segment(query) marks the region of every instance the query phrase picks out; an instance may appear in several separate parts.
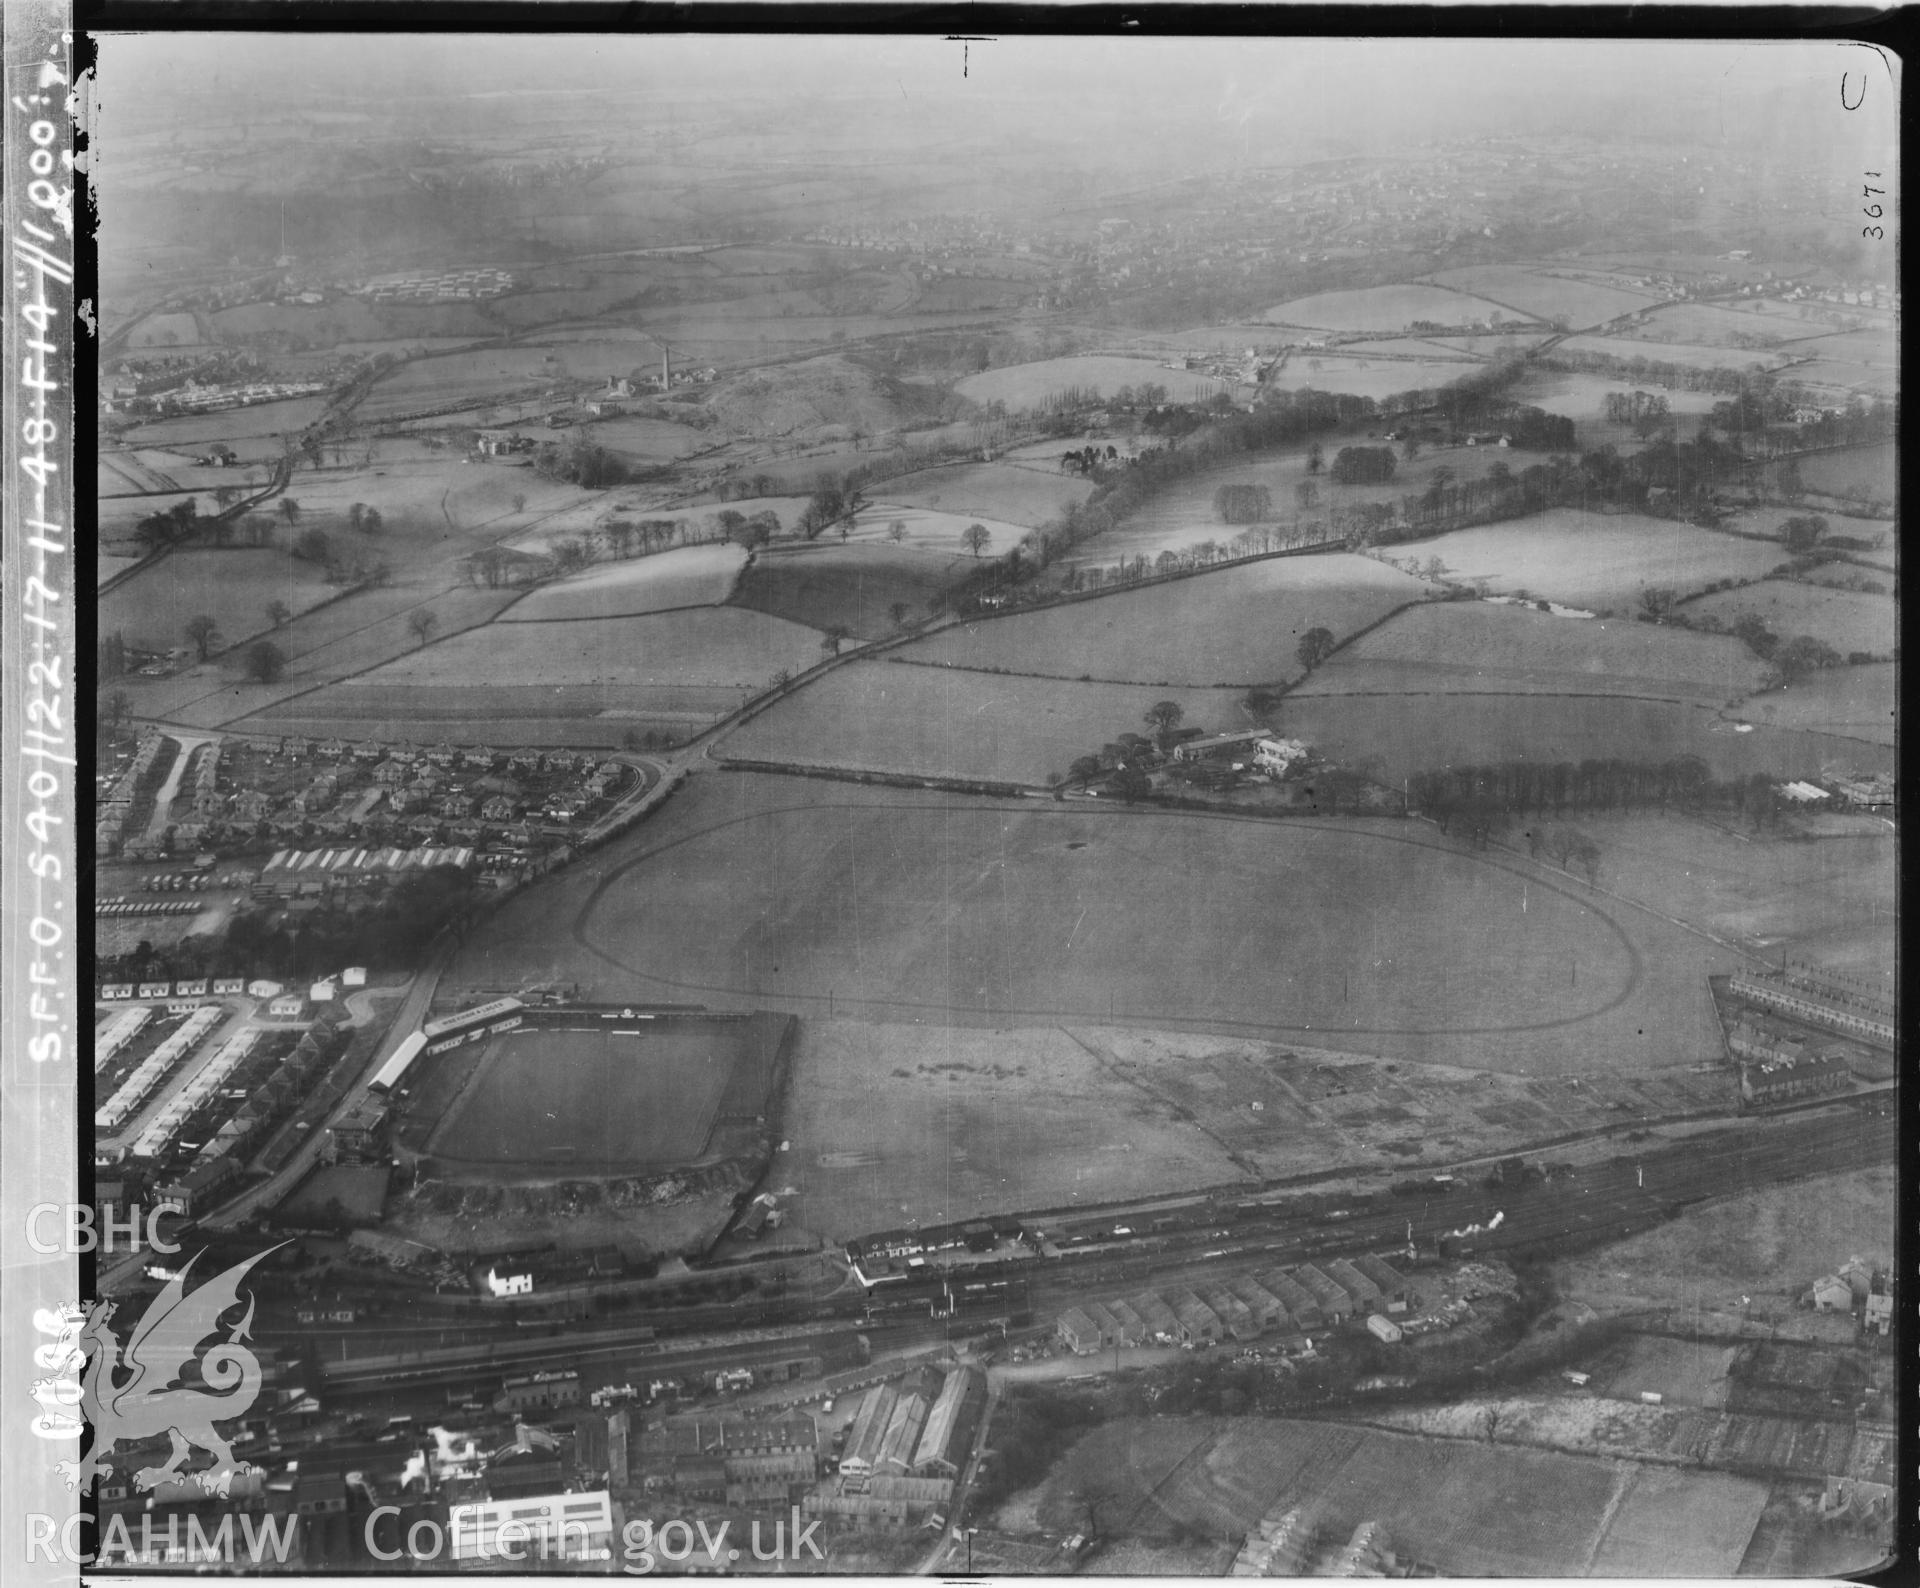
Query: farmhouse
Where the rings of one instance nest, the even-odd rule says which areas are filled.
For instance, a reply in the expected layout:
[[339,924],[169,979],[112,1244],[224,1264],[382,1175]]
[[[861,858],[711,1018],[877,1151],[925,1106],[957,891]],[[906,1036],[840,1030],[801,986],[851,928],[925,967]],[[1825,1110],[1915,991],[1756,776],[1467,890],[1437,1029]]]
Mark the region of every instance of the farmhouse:
[[1254,744],[1254,765],[1260,770],[1276,777],[1283,776],[1295,765],[1308,755],[1308,746],[1302,741],[1271,736],[1258,736]]

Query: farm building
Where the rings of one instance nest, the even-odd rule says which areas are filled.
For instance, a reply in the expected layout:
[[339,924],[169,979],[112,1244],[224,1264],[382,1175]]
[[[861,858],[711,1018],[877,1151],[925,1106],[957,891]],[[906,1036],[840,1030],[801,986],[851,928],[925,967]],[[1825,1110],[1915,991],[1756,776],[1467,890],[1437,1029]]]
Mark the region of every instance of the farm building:
[[1256,1323],[1262,1330],[1286,1326],[1287,1310],[1284,1304],[1256,1279],[1243,1276],[1229,1282],[1233,1293],[1249,1308]]
[[1355,1264],[1345,1259],[1335,1259],[1327,1264],[1325,1270],[1330,1278],[1345,1289],[1354,1302],[1356,1312],[1371,1313],[1384,1310],[1384,1301],[1380,1288],[1362,1273]]
[[1180,762],[1196,761],[1237,753],[1252,754],[1259,742],[1271,737],[1263,731],[1249,730],[1193,738],[1174,746],[1173,759]]
[[873,1473],[898,1397],[895,1386],[880,1384],[868,1391],[851,1425],[838,1471],[846,1477]]
[[1851,1312],[1854,1302],[1852,1290],[1845,1280],[1836,1275],[1827,1275],[1815,1281],[1808,1296],[1808,1302],[1815,1310],[1823,1312]]
[[1385,1311],[1390,1314],[1399,1312],[1418,1304],[1419,1296],[1407,1279],[1382,1259],[1369,1254],[1352,1258],[1352,1266],[1374,1283],[1380,1292]]
[[1303,1265],[1294,1271],[1297,1282],[1312,1294],[1324,1315],[1331,1321],[1338,1322],[1352,1316],[1355,1309],[1354,1301],[1340,1284],[1320,1269],[1311,1265]]
[[985,1401],[985,1379],[976,1369],[960,1368],[949,1373],[927,1416],[913,1462],[913,1472],[925,1476],[956,1477],[970,1451],[976,1426]]
[[1275,776],[1283,776],[1296,764],[1309,755],[1308,746],[1300,740],[1264,735],[1254,741],[1254,765],[1260,770]]
[[1303,1330],[1321,1327],[1327,1319],[1314,1295],[1291,1274],[1278,1270],[1259,1275],[1261,1284],[1286,1306],[1292,1326]]
[[1178,1289],[1167,1293],[1165,1297],[1177,1320],[1178,1337],[1183,1344],[1197,1344],[1203,1341],[1218,1341],[1226,1332],[1220,1319],[1192,1290]]

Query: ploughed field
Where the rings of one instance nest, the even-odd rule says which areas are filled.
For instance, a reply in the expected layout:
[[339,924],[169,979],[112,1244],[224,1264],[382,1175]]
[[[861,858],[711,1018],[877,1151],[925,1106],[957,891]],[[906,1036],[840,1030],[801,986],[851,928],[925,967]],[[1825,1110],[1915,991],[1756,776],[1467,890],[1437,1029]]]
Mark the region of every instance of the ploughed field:
[[876,639],[899,633],[903,623],[926,620],[931,606],[965,573],[973,558],[942,555],[923,548],[868,542],[842,544],[835,542],[760,550],[742,575],[732,597],[733,605],[820,629],[843,625],[858,639]]
[[545,978],[580,982],[589,996],[681,1001],[971,1025],[1128,1022],[1266,1035],[1477,1067],[1560,1074],[1590,1068],[1596,1051],[1620,1068],[1697,1064],[1719,1051],[1703,978],[1727,953],[1555,873],[1497,853],[1471,853],[1424,829],[1397,822],[1256,821],[854,789],[818,781],[718,772],[699,776],[641,829],[602,850],[592,875],[570,870],[509,902],[466,940],[452,980],[483,988]]

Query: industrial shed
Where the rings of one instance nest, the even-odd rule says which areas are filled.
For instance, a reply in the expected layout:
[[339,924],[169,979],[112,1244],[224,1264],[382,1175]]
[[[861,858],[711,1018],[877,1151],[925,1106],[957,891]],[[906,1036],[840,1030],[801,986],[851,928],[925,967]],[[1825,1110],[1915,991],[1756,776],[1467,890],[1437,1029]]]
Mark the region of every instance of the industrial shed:
[[1335,1259],[1326,1265],[1326,1274],[1346,1291],[1353,1301],[1356,1311],[1363,1314],[1384,1311],[1384,1298],[1380,1288],[1350,1261],[1345,1259]]
[[1352,1316],[1355,1309],[1354,1301],[1340,1284],[1318,1268],[1311,1265],[1304,1265],[1294,1270],[1294,1278],[1312,1295],[1327,1319],[1337,1322]]
[[1177,1321],[1178,1336],[1183,1343],[1196,1344],[1202,1341],[1216,1341],[1223,1337],[1225,1330],[1220,1318],[1191,1290],[1179,1289],[1165,1293],[1165,1298]]
[[1256,1279],[1243,1276],[1230,1281],[1230,1289],[1248,1308],[1261,1330],[1284,1327],[1288,1317],[1286,1306]]
[[959,1368],[948,1375],[926,1419],[912,1465],[915,1475],[955,1478],[968,1457],[985,1399],[985,1379],[976,1369]]
[[1293,1327],[1304,1330],[1322,1327],[1326,1319],[1315,1296],[1296,1280],[1294,1276],[1282,1270],[1275,1270],[1260,1275],[1260,1283],[1275,1295],[1286,1307]]
[[1419,1303],[1419,1295],[1409,1280],[1380,1257],[1363,1255],[1352,1259],[1352,1265],[1376,1285],[1380,1291],[1386,1312],[1395,1314]]

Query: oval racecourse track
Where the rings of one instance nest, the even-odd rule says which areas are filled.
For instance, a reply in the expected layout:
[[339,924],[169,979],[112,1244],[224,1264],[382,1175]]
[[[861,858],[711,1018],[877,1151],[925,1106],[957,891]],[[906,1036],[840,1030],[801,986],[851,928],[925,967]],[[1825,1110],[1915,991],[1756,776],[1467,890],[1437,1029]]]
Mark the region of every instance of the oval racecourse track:
[[701,778],[638,833],[581,870],[507,904],[464,947],[451,980],[484,988],[577,980],[585,997],[677,1001],[928,1025],[1155,1024],[1539,1074],[1699,1063],[1718,1041],[1703,977],[1719,964],[1710,945],[1635,911],[1616,912],[1576,881],[1505,856],[1471,853],[1411,822],[1243,819],[907,794],[845,793],[792,779],[725,774]]

